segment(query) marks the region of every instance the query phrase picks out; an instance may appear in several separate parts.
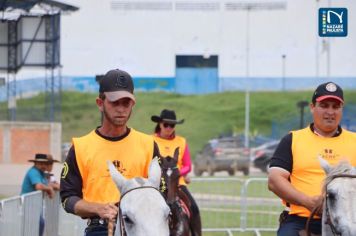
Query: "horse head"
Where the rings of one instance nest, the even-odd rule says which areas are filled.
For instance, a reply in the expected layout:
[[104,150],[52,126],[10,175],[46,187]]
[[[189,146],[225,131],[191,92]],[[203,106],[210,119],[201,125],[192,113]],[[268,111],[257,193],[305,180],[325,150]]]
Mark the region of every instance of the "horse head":
[[[343,161],[334,167],[330,166],[328,162],[321,158],[318,159],[327,176],[323,188],[324,199],[323,216],[323,235],[335,235],[350,236],[355,235],[356,229],[356,168],[351,166],[347,161]],[[324,225],[326,221],[328,225]]]
[[157,158],[152,160],[149,170],[148,179],[140,178],[126,179],[121,173],[117,171],[114,165],[109,160],[107,163],[113,180],[120,191],[121,195],[119,206],[120,210],[117,222],[115,236],[121,236],[120,228],[124,225],[125,231],[127,236],[168,236],[169,234],[168,219],[170,210],[164,199],[160,193],[159,190],[161,174],[161,170]]
[[180,178],[179,172],[178,165],[177,167],[179,153],[179,149],[178,146],[175,150],[174,155],[173,157],[169,156],[165,157],[160,157],[161,168],[162,172],[163,184],[164,185],[162,188],[168,205],[170,205],[176,201],[178,197],[178,190],[179,176]]

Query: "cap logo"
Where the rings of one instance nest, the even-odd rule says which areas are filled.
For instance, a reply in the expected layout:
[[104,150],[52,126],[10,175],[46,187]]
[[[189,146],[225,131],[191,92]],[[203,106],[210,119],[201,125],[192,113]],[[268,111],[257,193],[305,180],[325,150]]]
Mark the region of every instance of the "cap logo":
[[337,89],[336,85],[333,83],[328,83],[326,86],[326,90],[330,92],[335,92]]
[[120,88],[124,88],[128,87],[128,84],[126,78],[123,76],[118,76],[116,80],[116,85],[118,88],[122,87]]

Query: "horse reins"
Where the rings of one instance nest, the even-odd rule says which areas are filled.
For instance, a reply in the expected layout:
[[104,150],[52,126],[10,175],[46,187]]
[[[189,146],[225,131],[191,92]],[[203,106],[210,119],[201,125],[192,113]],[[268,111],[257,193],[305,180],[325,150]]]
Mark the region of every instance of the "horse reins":
[[[327,218],[327,222],[325,223],[329,224],[330,227],[334,235],[341,235],[337,230],[331,219],[333,219],[329,216],[331,216],[330,209],[329,211],[328,200],[327,202],[329,195],[328,197],[327,190],[327,186],[326,184],[326,188],[325,205],[325,210]],[[339,175],[332,176],[331,181],[337,178],[356,178],[356,175],[348,174],[337,174]]]
[[[328,200],[327,185],[325,187],[325,192],[326,194],[324,199],[323,197],[323,200],[320,205],[316,206],[311,213],[307,221],[305,230],[306,230],[308,236],[310,236],[309,226],[311,221],[316,213],[322,209],[323,203],[325,200],[325,207],[326,219],[325,223],[329,225],[332,231],[333,235],[341,235],[337,230],[331,219],[331,216],[328,204]],[[356,178],[356,175],[348,174],[339,174],[331,177],[331,178],[329,182],[330,185],[330,182],[337,178]]]
[[311,221],[312,220],[314,215],[315,215],[318,211],[319,213],[322,208],[324,200],[322,201],[321,202],[321,203],[314,208],[311,213],[307,220],[305,230],[307,234],[307,236],[311,236],[309,228]]

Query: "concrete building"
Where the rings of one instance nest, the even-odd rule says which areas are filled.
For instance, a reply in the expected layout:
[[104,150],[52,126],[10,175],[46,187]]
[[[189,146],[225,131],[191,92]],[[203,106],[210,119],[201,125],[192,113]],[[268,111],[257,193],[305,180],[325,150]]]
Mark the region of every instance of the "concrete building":
[[[137,78],[149,78],[176,79],[172,85],[176,91],[189,93],[200,92],[199,87],[208,87],[207,91],[236,89],[243,90],[247,87],[245,76],[251,77],[249,85],[252,89],[283,89],[283,79],[287,80],[285,89],[314,87],[318,79],[334,79],[347,86],[356,86],[356,25],[352,22],[356,22],[356,2],[348,0],[340,1],[315,1],[305,0],[257,1],[193,0],[189,1],[167,0],[150,1],[146,0],[135,1],[106,0],[102,1],[79,0],[70,2],[81,9],[73,15],[62,17],[62,47],[63,75],[80,76],[87,76],[103,73],[111,68],[121,68],[127,70]],[[318,36],[318,8],[329,7],[344,7],[348,9],[348,36],[341,38],[323,38]],[[202,56],[200,61],[198,57],[191,64],[204,64],[203,59],[216,58],[211,67],[199,67],[195,71],[190,64],[188,70],[179,66],[179,60],[190,60],[179,56]]]
[[[135,1],[113,0],[73,0],[69,3],[81,8],[77,12],[62,16],[61,27],[61,58],[63,82],[70,81],[68,87],[72,85],[73,89],[96,90],[94,78],[96,74],[102,74],[113,68],[120,68],[128,71],[134,76],[136,87],[142,90],[153,90],[157,89],[182,93],[201,93],[231,90],[284,90],[313,88],[322,81],[333,80],[347,88],[356,88],[356,17],[356,2],[351,0],[340,0],[336,1],[326,0],[258,0],[243,1],[235,0],[139,0]],[[327,38],[318,36],[318,12],[321,7],[348,8],[348,37]],[[40,78],[44,73],[24,70],[18,74],[19,78]]]

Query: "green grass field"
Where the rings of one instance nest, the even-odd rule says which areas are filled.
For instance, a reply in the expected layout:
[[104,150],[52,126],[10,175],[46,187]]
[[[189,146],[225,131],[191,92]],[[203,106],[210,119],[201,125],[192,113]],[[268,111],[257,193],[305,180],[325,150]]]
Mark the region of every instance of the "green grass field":
[[[135,94],[137,101],[129,125],[138,130],[148,133],[152,133],[155,125],[149,118],[153,115],[158,115],[162,109],[166,108],[173,109],[177,112],[178,119],[185,118],[185,124],[177,126],[177,132],[187,138],[193,158],[208,140],[222,134],[235,133],[243,133],[244,129],[245,109],[245,94],[242,92],[229,92],[201,95],[193,95],[185,96],[176,94],[160,92],[143,93],[139,92]],[[295,103],[301,100],[306,100],[310,102],[312,91],[297,92],[251,92],[250,97],[250,131],[251,135],[270,135],[272,121],[287,121],[291,118],[299,117],[299,111]],[[62,142],[70,142],[72,136],[80,136],[85,134],[100,124],[100,115],[96,107],[95,102],[96,94],[73,92],[66,92],[62,94],[61,100],[62,102],[62,112],[61,116],[62,124]],[[24,120],[31,121],[31,118],[36,119],[42,118],[46,116],[44,105],[45,97],[43,93],[37,96],[29,99],[20,99],[17,103],[17,118]],[[345,91],[345,99],[347,103],[356,103],[356,91]],[[6,119],[7,107],[7,103],[0,103],[1,119]],[[299,127],[290,127],[291,130]]]

